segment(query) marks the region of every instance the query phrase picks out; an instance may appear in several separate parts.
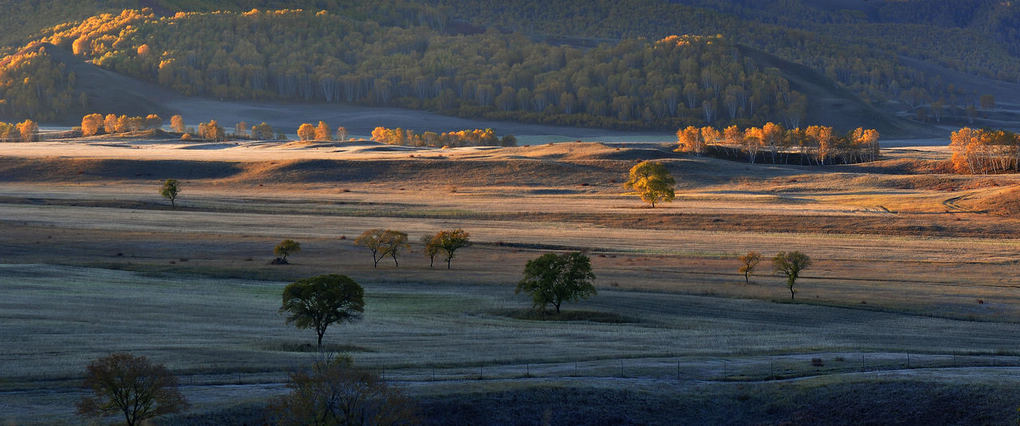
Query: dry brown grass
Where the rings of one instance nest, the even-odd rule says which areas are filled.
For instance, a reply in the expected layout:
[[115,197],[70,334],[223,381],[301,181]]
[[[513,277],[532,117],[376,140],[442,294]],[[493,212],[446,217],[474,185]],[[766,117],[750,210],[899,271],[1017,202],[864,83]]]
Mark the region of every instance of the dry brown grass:
[[[902,351],[926,356],[914,361],[932,368],[954,367],[956,353],[976,354],[970,365],[980,365],[993,354],[1009,355],[1020,313],[1015,256],[1020,220],[980,212],[998,210],[989,201],[1015,199],[1014,176],[976,177],[867,172],[858,167],[828,168],[739,164],[704,158],[664,158],[681,184],[677,201],[652,210],[619,192],[628,167],[647,152],[601,146],[416,151],[423,158],[385,152],[349,154],[354,157],[275,158],[271,147],[251,161],[162,160],[149,158],[105,159],[0,158],[0,250],[2,262],[95,266],[105,271],[65,268],[87,284],[71,293],[24,272],[31,291],[14,291],[6,298],[8,318],[46,329],[26,315],[42,300],[59,297],[58,310],[68,323],[106,332],[102,323],[85,321],[79,304],[93,298],[122,301],[128,308],[103,315],[141,318],[145,326],[114,334],[122,346],[164,355],[201,384],[276,379],[302,349],[301,334],[270,314],[278,303],[279,282],[240,283],[226,278],[284,281],[340,271],[367,285],[378,320],[343,328],[360,361],[383,368],[425,393],[472,383],[504,389],[531,374],[561,380],[581,369],[593,377],[675,375],[679,368],[690,380],[749,380],[816,375],[839,386],[857,369],[829,359],[867,352],[874,369],[901,369]],[[601,295],[577,307],[582,320],[552,323],[506,317],[529,304],[512,290],[526,262],[544,252],[582,249],[590,254]],[[402,259],[399,270],[386,261],[375,270],[366,250],[353,245],[352,236],[373,227],[396,228],[417,236],[458,226],[470,231],[476,246],[460,251],[452,269],[429,268],[417,245]],[[73,330],[29,348],[5,365],[28,371],[17,379],[46,390],[70,386],[37,378],[70,378],[84,361],[109,343]],[[737,256],[755,249],[769,256],[780,250],[801,250],[816,261],[799,282],[797,303],[791,305],[781,278],[770,273],[766,261],[746,286]],[[184,179],[179,209],[170,209],[156,192],[164,173]],[[296,238],[304,246],[288,266],[269,265],[273,246],[283,238]],[[175,344],[161,345],[150,337],[183,312],[190,316],[188,327],[173,328]],[[204,305],[190,303],[205,298],[243,321],[228,324],[207,319]],[[427,380],[433,366],[454,379],[437,385]],[[149,304],[129,303],[145,290],[160,294]],[[50,335],[21,327],[14,340]],[[480,365],[493,382],[478,380]],[[825,358],[824,367],[812,366],[814,357]],[[259,339],[245,335],[256,325]],[[733,361],[724,368],[715,356]],[[301,152],[328,147],[296,147]]]

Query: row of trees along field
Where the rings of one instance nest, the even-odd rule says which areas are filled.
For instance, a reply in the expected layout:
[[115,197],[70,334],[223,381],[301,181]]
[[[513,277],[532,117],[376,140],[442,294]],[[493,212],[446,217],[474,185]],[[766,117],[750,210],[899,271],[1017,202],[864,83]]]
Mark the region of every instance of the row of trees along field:
[[37,123],[31,120],[26,120],[17,124],[11,123],[0,122],[0,142],[15,142],[13,141],[30,142],[38,139],[39,128]]
[[1004,130],[962,128],[952,133],[950,147],[953,153],[951,159],[953,170],[958,173],[975,174],[1013,172],[1020,171],[1020,134]]
[[879,155],[879,134],[877,130],[858,128],[843,135],[836,133],[831,126],[809,126],[803,129],[799,128],[785,129],[782,125],[769,122],[763,126],[741,129],[734,125],[722,129],[690,126],[677,131],[678,152],[718,155],[730,157],[732,150],[739,150],[749,162],[766,161],[773,163],[791,163],[791,153],[796,153],[799,162],[819,165],[839,163],[844,164],[876,160]]
[[152,129],[160,129],[163,125],[163,119],[158,115],[154,114],[150,114],[144,117],[140,116],[131,117],[124,115],[109,114],[105,115],[94,113],[83,116],[81,124],[81,131],[83,136],[93,136],[101,133],[112,134]]
[[454,147],[477,146],[495,146],[512,147],[517,145],[516,137],[509,134],[501,138],[497,137],[492,129],[477,129],[438,133],[429,131],[418,133],[413,130],[400,128],[392,129],[377,126],[373,131],[371,137],[373,141],[394,145],[424,147]]
[[319,121],[317,125],[313,125],[309,123],[304,123],[299,126],[297,133],[300,140],[305,141],[310,141],[314,140],[321,141],[335,141],[345,142],[348,137],[348,130],[342,126],[337,126],[334,137],[333,128],[323,121]]
[[[724,37],[672,36],[656,41],[637,38],[585,49],[536,42],[522,35],[491,32],[451,37],[426,25],[386,27],[329,13],[291,10],[237,13],[180,13],[171,17],[158,17],[148,10],[126,10],[119,15],[105,14],[47,30],[47,36],[13,56],[45,56],[47,43],[73,51],[74,55],[108,69],[157,83],[185,94],[237,99],[279,99],[397,106],[438,111],[463,116],[597,127],[640,128],[675,128],[685,123],[752,124],[774,119],[795,125],[805,114],[807,102],[775,68],[763,67]],[[36,84],[76,100],[72,76],[61,74],[62,65],[49,60],[51,78],[25,83],[26,68],[0,67],[0,97],[8,99],[7,112],[31,113],[44,119],[72,107],[69,103],[57,105],[33,95]]]

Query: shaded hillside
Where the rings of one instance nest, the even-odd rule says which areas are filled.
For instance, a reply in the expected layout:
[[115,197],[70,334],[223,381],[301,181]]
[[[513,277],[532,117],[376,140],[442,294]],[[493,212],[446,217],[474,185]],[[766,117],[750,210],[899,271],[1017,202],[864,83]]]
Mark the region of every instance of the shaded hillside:
[[176,100],[180,100],[181,96],[167,89],[107,70],[81,60],[65,49],[47,44],[46,48],[49,55],[66,69],[68,73],[73,73],[76,77],[76,89],[87,97],[86,107],[70,111],[68,115],[61,117],[62,121],[70,123],[80,122],[80,116],[89,111],[131,115],[154,113],[168,117],[174,111],[166,105]]
[[936,130],[917,122],[900,118],[879,110],[862,100],[849,90],[828,79],[823,75],[805,66],[793,63],[763,52],[744,47],[743,52],[765,66],[775,67],[781,71],[784,78],[790,81],[792,89],[804,94],[809,102],[803,122],[810,124],[822,123],[844,131],[864,125],[877,129],[886,137],[915,137],[929,135],[944,135],[943,131]]
[[7,115],[29,112],[46,120],[75,110],[68,102],[52,103],[38,95],[39,88],[58,91],[61,96],[90,103],[75,84],[84,80],[65,67],[44,68],[52,74],[64,74],[64,80],[40,81],[28,77],[37,73],[26,58],[34,54],[52,60],[45,43],[52,43],[102,68],[158,84],[183,94],[227,99],[272,100],[409,107],[465,117],[588,127],[631,129],[673,129],[689,123],[736,124],[775,121],[798,122],[806,109],[804,96],[790,89],[788,80],[742,56],[736,45],[721,37],[673,36],[655,41],[636,39],[590,49],[548,45],[519,36],[492,32],[452,37],[427,26],[387,27],[321,12],[285,11],[210,14],[194,13],[161,18],[148,11],[127,10],[118,15],[97,15],[77,25],[61,26],[11,57],[9,67],[0,62],[0,97],[7,99]]

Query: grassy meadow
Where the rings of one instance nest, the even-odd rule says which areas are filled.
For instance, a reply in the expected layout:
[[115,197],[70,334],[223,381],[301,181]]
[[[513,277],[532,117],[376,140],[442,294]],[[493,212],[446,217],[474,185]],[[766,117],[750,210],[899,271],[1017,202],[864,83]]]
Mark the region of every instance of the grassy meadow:
[[[0,158],[0,421],[15,424],[77,423],[72,408],[88,361],[119,350],[148,356],[178,374],[193,410],[159,421],[174,424],[257,422],[266,400],[283,392],[288,373],[314,361],[314,332],[287,326],[278,311],[283,286],[295,280],[324,273],[346,273],[366,288],[366,314],[359,323],[330,327],[325,338],[328,350],[346,353],[418,399],[429,423],[572,423],[669,424],[678,421],[720,423],[855,423],[894,418],[910,423],[948,419],[961,423],[1012,423],[1018,402],[1020,308],[1015,277],[1018,221],[975,209],[975,204],[1015,182],[1016,176],[969,178],[903,173],[906,152],[892,153],[884,164],[831,168],[735,164],[713,159],[665,159],[681,184],[677,201],[652,210],[620,192],[626,170],[651,149],[568,145],[489,150],[450,150],[443,161],[396,158],[391,152],[337,163],[321,159],[333,152],[306,150],[288,155],[312,157],[272,164],[272,151],[256,161],[241,154],[229,167],[192,162],[175,210],[157,196],[158,180],[139,171],[167,166],[146,156],[172,154],[175,148],[137,148],[139,158],[88,160],[92,174],[82,179],[69,171],[86,164],[48,157]],[[537,320],[527,313],[531,301],[513,291],[526,262],[544,253],[580,249],[591,256],[599,294],[590,300],[565,305],[565,320]],[[815,260],[799,282],[795,301],[765,261],[746,285],[736,257],[751,249],[769,256],[781,250],[801,250]],[[396,269],[388,258],[374,269],[368,252],[352,241],[370,227],[408,231],[412,245]],[[439,261],[430,269],[417,237],[457,226],[470,232],[474,245],[459,252],[450,271]],[[285,238],[297,239],[303,247],[286,266],[270,265],[273,245]],[[51,181],[32,180],[45,167],[52,167]],[[349,177],[371,174],[371,182]]]

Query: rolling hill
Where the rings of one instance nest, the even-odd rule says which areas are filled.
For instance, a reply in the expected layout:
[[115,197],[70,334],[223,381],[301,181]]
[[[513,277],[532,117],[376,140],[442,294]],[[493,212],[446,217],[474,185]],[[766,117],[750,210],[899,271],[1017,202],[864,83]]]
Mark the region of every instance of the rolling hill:
[[[1020,74],[1010,41],[988,35],[990,19],[1003,23],[1011,13],[976,0],[965,16],[949,22],[944,9],[925,9],[921,21],[946,24],[923,30],[901,24],[905,12],[888,3],[866,8],[839,1],[745,2],[627,0],[623,2],[595,1],[582,7],[558,0],[537,4],[524,0],[491,7],[475,0],[392,1],[370,4],[346,1],[212,1],[73,2],[44,18],[35,7],[11,5],[12,14],[0,19],[19,22],[1,41],[7,54],[0,62],[0,119],[73,122],[86,112],[176,112],[169,101],[176,95],[210,100],[265,101],[409,108],[465,118],[567,126],[662,131],[688,125],[753,125],[772,120],[790,127],[819,123],[845,130],[861,125],[893,135],[928,135],[935,124],[981,121],[1010,124],[1016,117],[1010,104],[1017,96],[1016,86],[1002,81]],[[1000,98],[996,111],[973,112],[977,99],[988,91]],[[310,11],[242,11],[254,8],[312,7]],[[948,40],[962,48],[938,49],[931,47]],[[897,25],[906,30],[894,37],[886,33]],[[122,13],[119,7],[149,7]],[[925,36],[930,43],[910,42]]]

